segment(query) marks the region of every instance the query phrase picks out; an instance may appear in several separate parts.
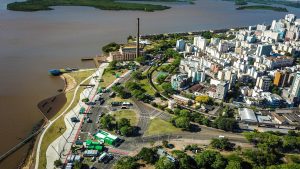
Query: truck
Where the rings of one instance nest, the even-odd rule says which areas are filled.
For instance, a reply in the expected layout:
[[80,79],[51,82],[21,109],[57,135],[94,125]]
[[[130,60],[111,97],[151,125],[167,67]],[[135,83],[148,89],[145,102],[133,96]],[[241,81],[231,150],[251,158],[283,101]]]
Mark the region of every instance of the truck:
[[105,152],[103,152],[98,159],[98,162],[102,162],[107,155],[107,153]]
[[97,150],[85,150],[83,156],[86,157],[95,157],[99,155],[99,151]]

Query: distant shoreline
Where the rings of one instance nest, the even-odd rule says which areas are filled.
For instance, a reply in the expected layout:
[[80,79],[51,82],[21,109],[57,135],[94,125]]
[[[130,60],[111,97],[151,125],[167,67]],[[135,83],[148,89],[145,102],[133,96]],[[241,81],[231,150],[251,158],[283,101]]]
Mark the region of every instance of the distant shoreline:
[[28,1],[20,2],[16,2],[10,3],[6,6],[8,10],[17,11],[30,12],[46,10],[53,10],[52,6],[83,6],[92,7],[103,10],[137,10],[141,11],[150,12],[161,10],[165,10],[170,8],[169,6],[159,5],[149,4],[137,3],[133,3],[123,2],[111,0],[97,0],[99,1],[89,0],[82,1],[80,0],[38,0],[40,1],[32,0],[26,0]]
[[245,5],[247,6],[242,6],[235,8],[238,10],[270,10],[280,12],[288,12],[287,8],[281,7],[277,7],[265,5]]

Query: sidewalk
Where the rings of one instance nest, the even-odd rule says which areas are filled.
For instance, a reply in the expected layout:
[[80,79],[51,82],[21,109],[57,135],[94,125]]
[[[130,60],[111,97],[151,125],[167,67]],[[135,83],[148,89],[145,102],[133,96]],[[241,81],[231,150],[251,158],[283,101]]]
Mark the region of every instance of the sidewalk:
[[[46,153],[47,164],[46,168],[51,169],[55,168],[54,164],[54,160],[61,159],[63,163],[66,160],[69,153],[71,149],[71,147],[78,135],[78,131],[80,130],[81,124],[82,124],[84,115],[79,115],[79,111],[81,107],[86,107],[84,108],[88,109],[88,107],[85,103],[81,102],[82,99],[88,97],[92,99],[97,92],[97,88],[99,84],[100,83],[92,77],[89,84],[92,84],[96,86],[94,87],[85,89],[80,95],[80,101],[72,110],[65,114],[64,119],[65,124],[66,126],[66,130],[64,133],[48,146]],[[104,71],[104,69],[109,65],[106,63],[102,63],[98,69],[92,76],[99,76],[99,78],[101,78]],[[78,117],[79,120],[80,118],[80,123],[72,123],[70,119],[72,117]]]

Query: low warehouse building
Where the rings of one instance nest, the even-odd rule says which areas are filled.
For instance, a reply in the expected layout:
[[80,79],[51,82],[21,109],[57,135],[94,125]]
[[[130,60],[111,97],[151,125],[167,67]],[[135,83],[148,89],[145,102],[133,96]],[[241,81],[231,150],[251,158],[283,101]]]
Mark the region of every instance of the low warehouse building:
[[257,122],[257,118],[256,115],[252,109],[244,108],[239,108],[238,110],[240,118],[241,118],[241,121],[246,122],[251,122],[255,123]]
[[99,131],[99,132],[94,135],[97,140],[98,138],[98,140],[110,145],[114,145],[118,142],[119,138],[116,136],[102,130]]

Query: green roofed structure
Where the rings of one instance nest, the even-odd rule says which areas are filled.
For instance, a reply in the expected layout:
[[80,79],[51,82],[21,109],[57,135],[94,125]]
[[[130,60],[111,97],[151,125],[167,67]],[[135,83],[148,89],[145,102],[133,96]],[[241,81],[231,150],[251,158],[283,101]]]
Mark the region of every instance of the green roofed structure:
[[110,145],[115,145],[117,141],[119,138],[116,136],[102,130],[98,130],[100,131],[94,135],[97,140],[98,138],[98,140]]
[[92,140],[86,140],[85,143],[88,150],[94,150],[103,151],[103,145],[102,147],[101,143],[97,142],[93,142]]
[[103,150],[103,146],[95,146],[95,150],[102,151]]
[[81,107],[79,113],[81,114],[85,113],[85,110],[87,110],[83,107]]
[[92,140],[86,140],[86,145],[88,146],[92,144]]

